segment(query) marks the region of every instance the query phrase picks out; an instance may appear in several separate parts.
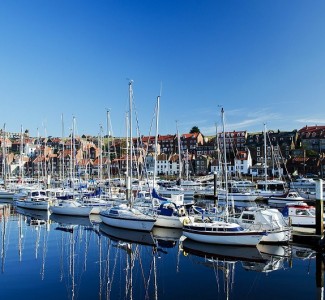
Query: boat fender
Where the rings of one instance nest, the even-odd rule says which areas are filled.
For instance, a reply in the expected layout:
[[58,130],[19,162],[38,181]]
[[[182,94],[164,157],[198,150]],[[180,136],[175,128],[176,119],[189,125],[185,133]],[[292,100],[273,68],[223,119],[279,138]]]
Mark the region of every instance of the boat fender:
[[186,208],[183,207],[179,208],[179,214],[182,215],[180,216],[185,215],[185,209]]
[[183,225],[188,225],[190,223],[190,219],[188,218],[184,218],[183,223]]

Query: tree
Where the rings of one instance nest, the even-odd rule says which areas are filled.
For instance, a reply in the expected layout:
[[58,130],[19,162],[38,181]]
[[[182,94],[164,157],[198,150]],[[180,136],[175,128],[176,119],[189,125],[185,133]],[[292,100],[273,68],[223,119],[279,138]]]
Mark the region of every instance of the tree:
[[200,131],[198,127],[197,126],[193,126],[191,130],[190,131],[191,135],[193,133],[200,133]]

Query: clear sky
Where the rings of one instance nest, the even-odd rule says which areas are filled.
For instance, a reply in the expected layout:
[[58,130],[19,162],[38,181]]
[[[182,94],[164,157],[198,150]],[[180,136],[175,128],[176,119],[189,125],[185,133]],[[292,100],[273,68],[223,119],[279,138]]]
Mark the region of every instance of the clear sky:
[[221,132],[220,106],[224,107],[226,131],[239,130],[262,131],[264,122],[268,129],[292,130],[301,128],[306,125],[325,125],[325,0],[319,0],[160,0],[5,0],[0,0],[0,128],[5,122],[7,131],[19,132],[21,127],[29,130],[31,135],[62,136],[61,115],[63,114],[65,136],[69,134],[75,117],[77,134],[99,135],[101,123],[106,133],[106,110],[110,110],[113,136],[126,136],[126,113],[128,109],[128,80],[133,79],[134,105],[134,128],[138,119],[140,135],[154,134],[154,127],[150,131],[157,96],[161,93],[159,127],[159,134],[176,134],[176,119],[180,133],[185,133],[197,125],[204,135],[214,135],[216,123]]

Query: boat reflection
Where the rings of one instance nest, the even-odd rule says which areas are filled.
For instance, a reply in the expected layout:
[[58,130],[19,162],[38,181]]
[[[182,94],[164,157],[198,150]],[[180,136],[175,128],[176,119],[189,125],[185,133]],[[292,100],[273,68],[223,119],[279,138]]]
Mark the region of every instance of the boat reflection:
[[225,245],[211,244],[200,243],[189,239],[185,239],[182,244],[182,248],[185,255],[189,253],[198,256],[206,258],[227,260],[232,261],[242,261],[261,262],[265,262],[266,260],[259,251],[256,247],[234,246]]
[[89,227],[93,225],[89,217],[70,216],[66,215],[52,214],[50,216],[50,220],[56,223],[63,225],[71,225],[80,226]]
[[291,259],[291,247],[288,245],[276,245],[262,244],[258,244],[257,247],[262,255],[265,259],[265,263],[255,263],[253,264],[242,262],[242,267],[246,270],[258,272],[267,273],[282,269],[285,267],[285,263],[289,262]]
[[112,240],[117,241],[121,241],[139,244],[143,245],[147,245],[156,246],[155,241],[151,232],[138,231],[134,230],[129,230],[121,228],[109,226],[103,223],[102,223],[100,224],[99,225],[99,229],[101,233],[102,233],[108,237]]
[[294,258],[302,260],[306,260],[315,259],[316,257],[316,251],[313,250],[309,248],[305,247],[301,245],[294,245],[296,244],[292,245],[292,258]]
[[285,245],[274,245],[260,244],[256,247],[240,247],[221,245],[204,244],[185,239],[182,244],[183,251],[186,256],[189,253],[215,261],[217,260],[221,260],[229,262],[240,262],[242,267],[246,270],[266,273],[282,269],[284,268],[285,264],[291,260],[291,246]]
[[154,227],[152,231],[153,237],[155,240],[159,248],[158,250],[162,248],[172,248],[176,246],[178,242],[182,235],[182,229],[170,228]]
[[30,225],[41,225],[48,224],[50,219],[50,215],[49,211],[43,210],[35,210],[26,208],[16,207],[15,210],[18,214],[22,215],[27,217],[27,224]]

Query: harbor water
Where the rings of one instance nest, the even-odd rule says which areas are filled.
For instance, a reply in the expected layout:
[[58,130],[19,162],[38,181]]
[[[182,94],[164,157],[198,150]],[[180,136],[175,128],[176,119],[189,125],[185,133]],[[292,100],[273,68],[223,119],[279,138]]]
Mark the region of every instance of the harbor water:
[[317,263],[323,263],[323,254],[308,248],[296,245],[258,245],[258,247],[233,247],[221,245],[206,245],[186,240],[182,235],[182,230],[155,228],[152,233],[136,232],[109,227],[101,223],[99,217],[82,218],[57,216],[44,212],[16,209],[8,203],[1,208],[1,274],[0,279],[1,299],[108,299],[264,299],[322,299],[323,295],[322,284],[323,278]]

